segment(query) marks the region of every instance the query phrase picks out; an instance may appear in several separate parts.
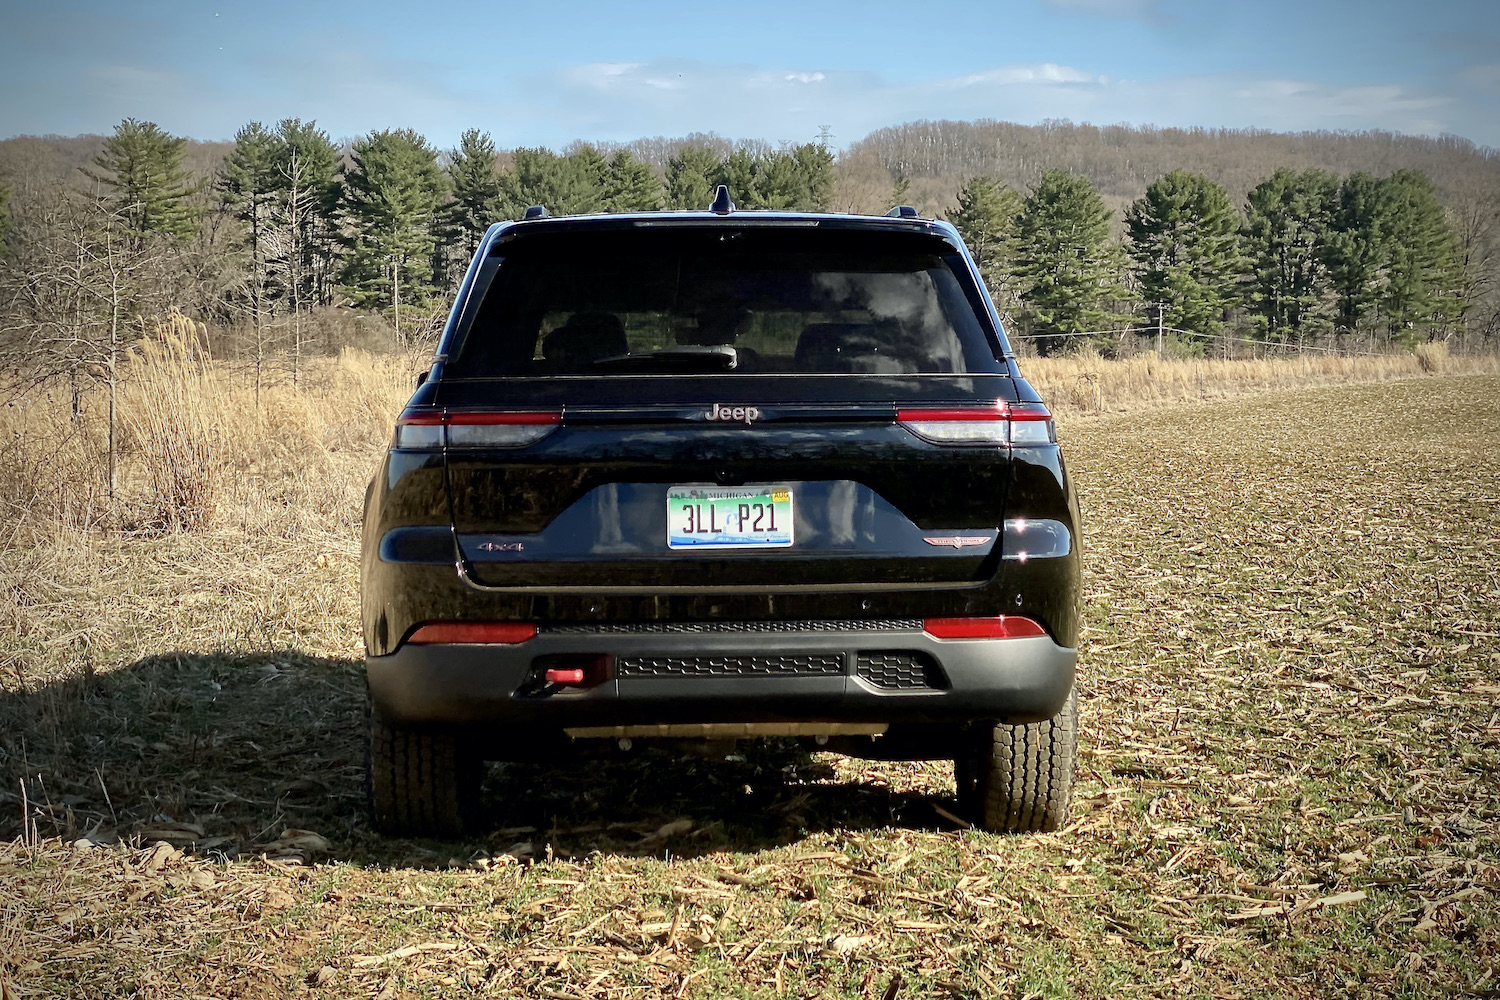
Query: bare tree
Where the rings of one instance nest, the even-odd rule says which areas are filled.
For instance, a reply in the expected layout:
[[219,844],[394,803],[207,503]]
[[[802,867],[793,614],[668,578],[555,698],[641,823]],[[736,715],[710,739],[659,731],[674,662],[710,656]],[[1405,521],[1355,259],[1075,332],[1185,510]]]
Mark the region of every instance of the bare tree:
[[15,255],[4,274],[5,306],[0,345],[11,374],[9,389],[15,391],[66,379],[76,419],[84,390],[90,382],[107,389],[107,483],[111,501],[118,494],[119,396],[124,354],[141,329],[138,317],[156,310],[169,283],[163,266],[169,258],[163,241],[144,240],[129,230],[121,212],[103,201],[58,186],[18,206]]

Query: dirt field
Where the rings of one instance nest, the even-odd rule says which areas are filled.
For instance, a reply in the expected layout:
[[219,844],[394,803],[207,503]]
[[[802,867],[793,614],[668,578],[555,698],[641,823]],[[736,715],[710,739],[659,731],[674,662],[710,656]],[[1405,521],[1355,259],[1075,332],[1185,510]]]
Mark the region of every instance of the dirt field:
[[763,997],[1500,996],[1500,376],[1465,374],[1270,392],[1135,413],[1065,416],[1061,430],[1084,503],[1087,574],[1080,779],[1075,822],[1059,835],[997,838],[954,822],[950,766],[864,764],[773,745],[728,762],[646,756],[605,766],[493,768],[485,786],[492,831],[461,844],[381,840],[362,819],[361,700],[356,586],[358,498],[380,436],[379,398],[399,398],[401,380],[370,388],[368,407],[325,406],[341,445],[258,415],[286,447],[235,458],[207,529],[117,537],[70,528],[66,516],[11,525],[0,555],[0,901],[0,996],[11,997]]

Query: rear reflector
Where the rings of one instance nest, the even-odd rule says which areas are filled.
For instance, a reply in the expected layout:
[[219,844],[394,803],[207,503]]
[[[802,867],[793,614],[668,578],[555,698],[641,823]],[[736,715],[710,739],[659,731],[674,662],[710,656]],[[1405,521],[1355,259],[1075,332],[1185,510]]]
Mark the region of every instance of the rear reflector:
[[493,447],[514,448],[532,444],[553,432],[562,422],[562,410],[548,411],[465,411],[404,413],[397,421],[395,447],[403,449],[433,449],[445,446],[457,448]]
[[943,408],[897,408],[897,421],[920,438],[939,444],[994,446],[1022,446],[1054,443],[1055,431],[1049,411],[1040,403],[997,403],[986,406]]
[[1041,636],[1046,635],[1045,629],[1035,620],[1021,616],[997,616],[990,617],[932,618],[923,620],[923,630],[937,639],[978,639]]
[[520,644],[534,637],[538,630],[535,624],[510,622],[500,623],[437,622],[421,625],[406,642],[410,644]]

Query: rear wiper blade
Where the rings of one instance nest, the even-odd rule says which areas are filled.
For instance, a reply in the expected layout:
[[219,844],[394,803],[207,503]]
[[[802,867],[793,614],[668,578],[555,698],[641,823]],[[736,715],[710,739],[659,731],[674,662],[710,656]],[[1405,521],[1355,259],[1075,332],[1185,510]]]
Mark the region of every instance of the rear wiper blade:
[[684,372],[713,372],[734,370],[738,364],[737,349],[726,345],[683,345],[646,352],[615,355],[596,359],[589,364],[591,368],[607,368],[612,370],[673,373]]

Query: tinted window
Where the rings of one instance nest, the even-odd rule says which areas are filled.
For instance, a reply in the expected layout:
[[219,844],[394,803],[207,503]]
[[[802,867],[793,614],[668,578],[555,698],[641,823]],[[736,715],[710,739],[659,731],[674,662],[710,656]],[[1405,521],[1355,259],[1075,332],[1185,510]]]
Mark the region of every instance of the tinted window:
[[726,374],[945,374],[995,370],[994,350],[974,311],[961,260],[934,239],[903,234],[714,229],[691,231],[636,231],[532,236],[502,247],[503,258],[472,326],[446,373],[451,377],[719,372]]

